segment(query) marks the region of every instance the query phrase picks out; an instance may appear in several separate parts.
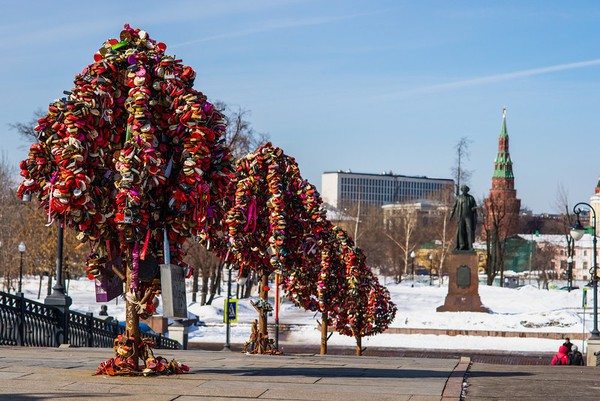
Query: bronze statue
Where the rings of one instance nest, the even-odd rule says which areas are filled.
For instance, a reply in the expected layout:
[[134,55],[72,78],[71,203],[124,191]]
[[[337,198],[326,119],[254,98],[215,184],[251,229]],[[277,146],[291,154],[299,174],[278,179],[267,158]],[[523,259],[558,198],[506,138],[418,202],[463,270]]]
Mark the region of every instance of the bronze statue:
[[461,187],[462,194],[458,195],[452,209],[450,217],[452,219],[455,214],[457,215],[457,226],[456,235],[455,250],[472,250],[477,221],[477,215],[476,210],[477,206],[474,197],[468,193],[470,189],[466,184]]

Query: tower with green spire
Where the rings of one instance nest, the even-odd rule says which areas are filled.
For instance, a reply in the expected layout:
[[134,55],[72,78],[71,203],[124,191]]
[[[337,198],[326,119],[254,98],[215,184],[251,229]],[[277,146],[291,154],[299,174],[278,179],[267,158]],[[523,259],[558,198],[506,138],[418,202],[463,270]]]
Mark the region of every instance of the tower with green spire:
[[[506,107],[504,107],[502,125],[499,138],[498,153],[494,163],[493,184],[494,188],[494,181],[502,187],[509,185],[512,189],[514,186],[514,177],[512,167],[512,161],[509,152],[509,139],[506,127]],[[494,180],[499,179],[501,180]]]
[[[502,124],[498,144],[498,152],[494,164],[494,171],[492,177],[492,187],[490,190],[489,196],[485,201],[488,225],[495,226],[496,234],[504,238],[510,237],[516,235],[518,231],[518,218],[521,204],[521,200],[516,197],[516,193],[512,163],[509,151],[509,138],[506,125],[506,107],[503,107]],[[487,236],[484,229],[484,237]]]

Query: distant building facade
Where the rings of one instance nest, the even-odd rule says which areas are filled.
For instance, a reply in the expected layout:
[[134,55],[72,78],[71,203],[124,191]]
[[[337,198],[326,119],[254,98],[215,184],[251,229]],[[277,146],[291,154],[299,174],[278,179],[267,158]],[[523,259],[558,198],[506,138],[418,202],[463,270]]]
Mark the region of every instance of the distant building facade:
[[420,226],[426,226],[434,224],[437,221],[440,214],[448,211],[448,206],[440,202],[423,200],[413,202],[388,204],[382,205],[384,226],[386,230],[393,230],[398,219],[400,218],[409,216],[413,217]]
[[[509,139],[506,126],[506,108],[504,108],[502,125],[498,143],[498,152],[494,164],[494,170],[492,178],[492,187],[489,193],[489,197],[484,200],[485,204],[487,216],[487,221],[489,226],[498,225],[498,231],[497,235],[501,238],[508,238],[517,234],[519,227],[519,213],[521,204],[521,200],[516,197],[516,191],[514,183],[514,176],[512,166],[512,162],[509,151]],[[484,240],[487,234],[486,230],[483,231]]]
[[359,173],[341,170],[336,172],[323,172],[322,177],[321,195],[324,202],[333,207],[339,209],[360,203],[364,205],[373,205],[380,206],[385,204],[410,202],[422,199],[427,200],[433,200],[436,194],[445,189],[454,190],[454,179],[429,178],[424,176],[414,176],[396,175],[391,172],[379,174]]
[[[557,249],[557,254],[548,267],[557,273],[556,275],[563,278],[567,276],[568,266],[568,261],[567,242],[566,235],[560,235],[544,234],[540,235],[524,234],[520,234],[519,237],[532,243],[536,243],[539,248],[548,245],[554,245]],[[593,265],[593,235],[585,233],[580,241],[575,241],[572,258],[573,258],[572,272],[574,280],[583,281],[591,280],[590,269]],[[528,268],[534,272],[540,270],[540,267],[533,265],[529,262]]]

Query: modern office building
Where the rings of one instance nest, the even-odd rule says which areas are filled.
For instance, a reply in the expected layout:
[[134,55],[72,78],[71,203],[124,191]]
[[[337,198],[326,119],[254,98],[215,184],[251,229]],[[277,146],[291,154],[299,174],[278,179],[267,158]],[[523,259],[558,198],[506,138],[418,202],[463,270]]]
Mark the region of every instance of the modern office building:
[[431,200],[444,189],[454,190],[454,180],[450,179],[430,178],[423,176],[415,176],[395,175],[391,171],[379,174],[357,173],[339,170],[335,172],[323,172],[322,177],[321,196],[325,203],[338,209],[361,203],[363,205],[375,205],[379,206],[392,203],[404,203],[423,199]]

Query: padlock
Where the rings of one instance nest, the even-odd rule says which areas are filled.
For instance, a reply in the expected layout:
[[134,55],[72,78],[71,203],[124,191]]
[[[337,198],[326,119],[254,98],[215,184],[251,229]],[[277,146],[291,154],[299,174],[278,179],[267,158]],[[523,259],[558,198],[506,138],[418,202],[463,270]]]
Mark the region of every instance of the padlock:
[[123,224],[132,224],[133,222],[133,212],[129,209],[125,209],[123,212],[123,220],[120,222]]
[[29,191],[25,191],[22,196],[22,201],[25,202],[31,202],[31,192]]

